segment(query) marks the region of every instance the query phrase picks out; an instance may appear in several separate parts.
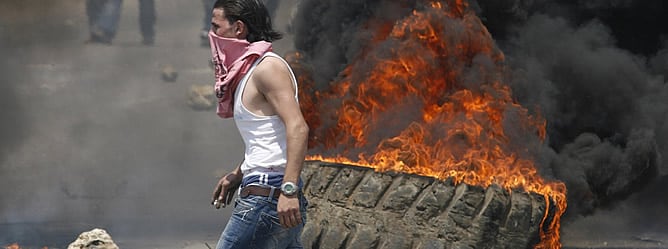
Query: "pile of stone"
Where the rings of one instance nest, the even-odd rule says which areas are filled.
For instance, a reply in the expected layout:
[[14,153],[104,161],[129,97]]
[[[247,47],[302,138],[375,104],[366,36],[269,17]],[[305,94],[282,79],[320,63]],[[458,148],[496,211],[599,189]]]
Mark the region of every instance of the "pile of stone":
[[120,249],[114,242],[109,234],[103,229],[96,228],[86,232],[81,233],[76,240],[69,245],[66,249]]
[[188,92],[188,98],[187,103],[192,109],[197,110],[210,110],[216,107],[217,103],[217,99],[213,89],[213,85],[192,85]]

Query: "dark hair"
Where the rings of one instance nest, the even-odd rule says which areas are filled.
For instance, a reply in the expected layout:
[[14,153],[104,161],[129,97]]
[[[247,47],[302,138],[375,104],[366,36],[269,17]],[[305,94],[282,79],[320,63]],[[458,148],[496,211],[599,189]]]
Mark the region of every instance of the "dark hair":
[[264,41],[271,42],[282,38],[282,34],[272,29],[272,21],[268,11],[261,0],[217,0],[212,8],[216,9],[218,8],[223,9],[227,20],[231,23],[240,20],[244,23],[248,30],[248,34],[246,38],[249,42]]

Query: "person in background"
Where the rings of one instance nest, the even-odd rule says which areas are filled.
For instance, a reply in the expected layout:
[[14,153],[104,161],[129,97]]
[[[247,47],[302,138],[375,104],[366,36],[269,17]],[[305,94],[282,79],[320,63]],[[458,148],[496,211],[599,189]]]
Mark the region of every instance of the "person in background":
[[[122,0],[86,0],[86,11],[88,19],[90,36],[87,43],[92,43],[111,44],[116,34],[122,9]],[[142,36],[142,44],[147,45],[153,45],[155,40],[155,27],[156,17],[154,0],[139,0],[139,19],[140,29]]]
[[147,45],[154,45],[155,39],[155,32],[156,16],[155,5],[154,0],[139,0],[139,19],[140,29],[142,36],[142,44]]
[[[201,46],[204,47],[209,47],[209,41],[208,34],[211,27],[212,9],[214,4],[216,0],[202,0],[204,9],[204,15],[202,29],[199,34]],[[264,0],[262,1],[269,12],[269,14],[272,18],[275,18],[275,13],[277,9],[279,4],[279,0]]]
[[235,192],[240,192],[234,203],[233,213],[219,239],[216,249],[255,248],[303,248],[300,241],[301,234],[306,218],[307,201],[301,190],[303,186],[300,176],[306,152],[309,129],[298,103],[298,87],[296,78],[288,63],[280,56],[272,52],[272,42],[281,38],[281,34],[273,30],[269,13],[261,0],[219,0],[214,3],[212,14],[212,27],[209,35],[216,83],[214,88],[219,101],[217,113],[221,118],[233,117],[245,145],[244,159],[234,170],[220,178],[214,189],[211,204],[218,208],[227,206],[232,202]]
[[90,38],[87,42],[92,43],[99,43],[110,44],[116,34],[118,22],[119,22],[122,4],[122,0],[86,0],[86,11],[88,18]]
[[202,0],[204,12],[203,23],[202,28],[199,34],[200,42],[201,46],[204,47],[208,47],[209,45],[209,39],[208,34],[211,28],[211,23],[213,4],[214,4],[216,0]]

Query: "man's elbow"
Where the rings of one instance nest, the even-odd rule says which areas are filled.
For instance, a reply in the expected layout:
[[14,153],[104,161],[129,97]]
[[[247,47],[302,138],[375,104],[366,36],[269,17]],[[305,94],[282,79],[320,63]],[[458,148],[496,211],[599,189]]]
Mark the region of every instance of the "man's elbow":
[[302,137],[308,137],[309,132],[310,130],[307,123],[303,122],[296,127],[297,134],[298,134]]

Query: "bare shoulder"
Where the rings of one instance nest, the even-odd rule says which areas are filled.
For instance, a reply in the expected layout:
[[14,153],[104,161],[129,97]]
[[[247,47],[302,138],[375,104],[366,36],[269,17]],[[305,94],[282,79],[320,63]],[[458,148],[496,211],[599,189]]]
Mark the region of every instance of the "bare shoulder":
[[283,73],[283,72],[287,73],[288,68],[287,66],[281,59],[274,56],[267,56],[258,64],[256,70],[257,72],[266,73]]
[[257,66],[255,70],[254,75],[259,81],[258,83],[262,86],[269,88],[277,87],[282,85],[291,84],[291,80],[288,66],[279,58],[272,56],[268,56],[263,59]]

